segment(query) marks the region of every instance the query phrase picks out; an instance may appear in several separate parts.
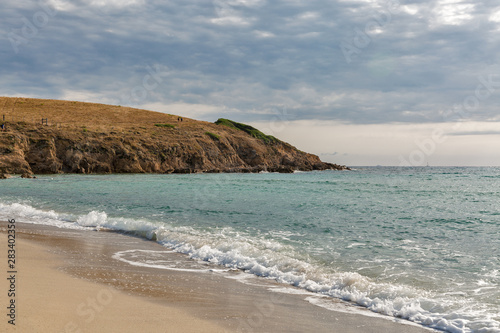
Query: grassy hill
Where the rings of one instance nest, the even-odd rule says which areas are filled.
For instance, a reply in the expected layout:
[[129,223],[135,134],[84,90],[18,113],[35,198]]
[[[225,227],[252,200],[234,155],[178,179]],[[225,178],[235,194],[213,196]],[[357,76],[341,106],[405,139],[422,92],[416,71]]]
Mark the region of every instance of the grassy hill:
[[126,107],[70,101],[0,97],[0,123],[5,125],[6,129],[0,132],[0,173],[18,174],[29,173],[158,173],[225,172],[258,172],[263,170],[282,172],[334,169],[345,169],[343,166],[321,162],[317,156],[299,151],[294,147],[271,136],[267,136],[253,127],[226,119],[219,119],[216,124],[168,114]]

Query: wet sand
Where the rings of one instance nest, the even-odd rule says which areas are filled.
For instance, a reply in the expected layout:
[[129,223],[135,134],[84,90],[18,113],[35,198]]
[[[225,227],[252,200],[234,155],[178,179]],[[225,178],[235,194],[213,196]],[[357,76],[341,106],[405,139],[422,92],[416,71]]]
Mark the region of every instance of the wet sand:
[[[238,271],[219,273],[219,267],[194,262],[182,254],[168,253],[167,249],[154,242],[113,232],[71,230],[16,222],[16,326],[8,324],[7,310],[9,282],[3,277],[0,284],[0,305],[6,314],[1,315],[0,331],[5,332],[247,332],[348,332],[421,333],[431,331],[402,320],[361,315],[360,313],[372,314],[367,310],[336,300],[322,298],[295,288],[285,286]],[[112,258],[118,252],[131,250],[156,251],[169,263],[175,262],[177,267],[187,267],[193,271],[179,271],[137,266]],[[6,222],[0,222],[0,250],[7,254]],[[310,303],[307,299],[340,310],[334,311]],[[3,275],[8,277],[7,259],[1,264]],[[288,293],[269,291],[287,288]]]

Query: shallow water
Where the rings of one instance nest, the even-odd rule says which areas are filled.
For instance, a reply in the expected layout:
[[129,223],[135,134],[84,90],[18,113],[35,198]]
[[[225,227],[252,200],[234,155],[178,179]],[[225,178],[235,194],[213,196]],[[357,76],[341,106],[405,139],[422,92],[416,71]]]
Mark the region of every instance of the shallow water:
[[[326,295],[351,301],[377,312],[407,319],[428,326],[452,332],[500,332],[500,168],[381,168],[360,168],[349,172],[320,172],[285,174],[116,175],[89,176],[79,175],[43,176],[33,180],[16,178],[2,181],[0,193],[0,219],[15,218],[21,222],[43,223],[70,228],[108,228],[128,231],[159,242],[171,249],[225,268],[235,268]],[[158,254],[137,252],[118,255],[121,259],[160,268],[191,269],[162,261]]]

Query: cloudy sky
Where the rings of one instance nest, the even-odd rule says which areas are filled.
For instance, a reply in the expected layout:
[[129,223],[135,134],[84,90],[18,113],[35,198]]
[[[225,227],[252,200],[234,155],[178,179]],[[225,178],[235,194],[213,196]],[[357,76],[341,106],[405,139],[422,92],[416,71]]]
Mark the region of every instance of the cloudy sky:
[[434,1],[386,0],[109,0],[2,0],[0,7],[0,95],[74,100],[133,106],[211,121],[224,117],[251,124],[304,150],[318,154],[323,160],[352,165],[500,165],[500,2],[494,1],[438,0]]

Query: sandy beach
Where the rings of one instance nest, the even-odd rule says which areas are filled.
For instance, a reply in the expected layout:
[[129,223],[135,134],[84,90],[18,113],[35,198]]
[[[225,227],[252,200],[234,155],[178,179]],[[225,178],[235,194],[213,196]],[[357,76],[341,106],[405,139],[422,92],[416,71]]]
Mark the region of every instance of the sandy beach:
[[[134,266],[112,258],[115,253],[132,249],[146,251],[162,251],[166,249],[157,243],[117,233],[73,230],[16,222],[15,326],[8,323],[9,317],[4,314],[0,326],[2,332],[240,332],[405,332],[413,333],[426,332],[430,330],[401,321],[360,315],[358,311],[367,311],[335,300],[324,300],[330,307],[343,310],[335,311],[314,305],[305,300],[309,296],[301,291],[296,294],[269,292],[269,287],[277,288],[276,283],[259,278],[252,278],[246,283],[239,282],[248,275],[236,271],[231,278],[209,271],[197,272],[165,270]],[[11,298],[7,296],[9,288],[7,260],[2,263],[3,277],[0,286],[1,303],[5,314]],[[7,254],[7,222],[1,222],[1,246]],[[186,256],[170,252],[171,259],[181,262],[190,261]]]

